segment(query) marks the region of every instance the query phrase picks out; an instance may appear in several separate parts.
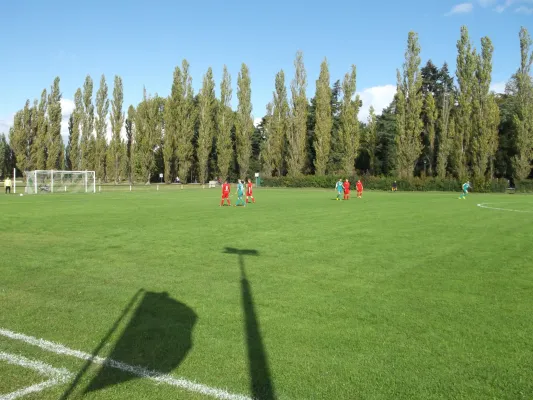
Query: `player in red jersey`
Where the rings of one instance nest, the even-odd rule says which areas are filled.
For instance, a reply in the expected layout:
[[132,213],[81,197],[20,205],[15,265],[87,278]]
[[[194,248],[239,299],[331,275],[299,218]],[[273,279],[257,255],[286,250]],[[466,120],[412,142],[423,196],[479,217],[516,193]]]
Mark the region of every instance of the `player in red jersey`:
[[228,205],[231,206],[230,199],[229,200],[230,190],[230,186],[227,180],[226,179],[224,183],[222,186],[222,196],[220,206],[222,206],[224,205],[224,201],[226,200]]
[[359,179],[356,184],[357,194],[357,198],[362,198],[363,189],[363,185],[361,181]]
[[350,194],[350,183],[347,178],[343,184],[344,190],[344,200],[349,200]]
[[253,196],[253,184],[250,178],[248,181],[246,191],[246,203],[250,202],[249,201],[249,197],[251,197],[253,203],[255,203],[255,199]]

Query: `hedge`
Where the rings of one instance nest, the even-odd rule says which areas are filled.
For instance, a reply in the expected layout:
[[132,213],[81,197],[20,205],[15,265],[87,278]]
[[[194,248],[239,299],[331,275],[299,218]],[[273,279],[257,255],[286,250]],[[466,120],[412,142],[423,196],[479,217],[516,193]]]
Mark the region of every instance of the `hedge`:
[[[444,179],[429,177],[424,178],[418,177],[407,179],[396,179],[392,177],[368,176],[352,176],[348,178],[353,187],[358,179],[362,180],[365,190],[373,190],[390,191],[393,181],[396,180],[399,191],[460,191],[463,182],[456,179]],[[310,175],[308,176],[290,177],[286,176],[282,177],[261,178],[261,186],[270,187],[309,188],[322,188],[333,189],[340,176],[318,176]],[[494,180],[472,181],[474,192],[485,193],[494,192],[504,193],[508,187],[508,181],[504,179],[492,179]],[[516,183],[516,192],[533,192],[533,180],[527,180]]]

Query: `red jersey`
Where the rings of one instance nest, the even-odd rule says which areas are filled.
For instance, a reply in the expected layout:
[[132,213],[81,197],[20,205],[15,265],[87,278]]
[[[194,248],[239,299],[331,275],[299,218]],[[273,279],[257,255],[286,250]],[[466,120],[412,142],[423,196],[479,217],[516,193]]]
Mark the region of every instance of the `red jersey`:
[[361,191],[363,190],[363,186],[362,182],[358,181],[356,185],[357,187],[357,191]]
[[349,192],[350,190],[350,183],[348,182],[344,182],[343,184],[344,190],[345,192]]
[[228,183],[224,183],[222,186],[222,195],[224,196],[228,196],[230,192],[230,185]]
[[252,195],[253,183],[251,182],[250,181],[247,185],[247,195]]

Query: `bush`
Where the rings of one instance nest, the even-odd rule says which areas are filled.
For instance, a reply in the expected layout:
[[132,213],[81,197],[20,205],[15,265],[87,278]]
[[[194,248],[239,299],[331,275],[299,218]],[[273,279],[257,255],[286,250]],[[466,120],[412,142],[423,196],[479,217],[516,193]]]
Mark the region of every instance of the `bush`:
[[[399,191],[460,191],[463,182],[457,179],[450,178],[444,179],[429,177],[415,177],[408,179],[397,179],[390,177],[361,175],[348,177],[353,187],[358,179],[361,179],[366,190],[391,191],[392,183],[396,180]],[[333,189],[340,176],[323,176],[307,175],[309,176],[290,177],[286,176],[282,177],[261,178],[261,186],[270,187],[309,188],[316,188]],[[502,179],[480,181],[472,182],[474,192],[482,193],[497,192],[503,193],[508,185],[507,181]],[[520,182],[516,186],[517,192],[533,192],[533,181],[529,180]]]

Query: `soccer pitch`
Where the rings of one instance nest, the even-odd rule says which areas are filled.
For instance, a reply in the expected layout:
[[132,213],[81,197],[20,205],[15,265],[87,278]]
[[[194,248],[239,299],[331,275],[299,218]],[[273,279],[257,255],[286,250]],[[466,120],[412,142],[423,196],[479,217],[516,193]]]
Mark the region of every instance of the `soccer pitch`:
[[0,399],[226,399],[230,400],[261,399],[533,399],[533,197],[519,195],[470,194],[466,200],[457,200],[458,193],[400,193],[365,192],[363,198],[336,202],[334,190],[255,189],[256,203],[243,208],[219,207],[220,189],[172,190],[162,186],[160,190],[102,192],[95,194],[0,196]]

